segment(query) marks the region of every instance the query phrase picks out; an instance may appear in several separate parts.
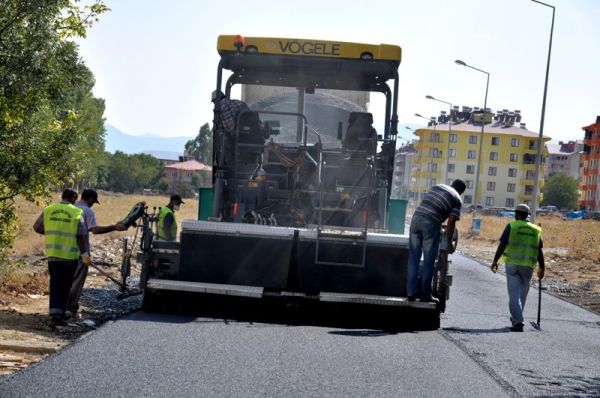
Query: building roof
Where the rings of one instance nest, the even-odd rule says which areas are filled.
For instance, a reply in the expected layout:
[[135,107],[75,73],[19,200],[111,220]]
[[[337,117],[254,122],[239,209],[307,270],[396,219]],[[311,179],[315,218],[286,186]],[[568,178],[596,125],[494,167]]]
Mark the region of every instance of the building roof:
[[546,146],[549,155],[558,154],[563,154],[564,156],[564,152],[560,151],[562,146],[558,144],[546,144]]
[[201,162],[194,160],[190,160],[183,162],[175,163],[168,165],[163,168],[168,169],[173,169],[191,171],[208,171],[212,170],[212,167],[205,164]]
[[[533,138],[537,138],[538,134],[525,128],[515,126],[505,127],[499,124],[486,124],[484,130],[485,134],[491,133],[496,134],[515,135]],[[464,123],[452,124],[450,129],[454,131],[471,132],[481,132],[481,125],[474,124],[463,122]],[[435,131],[448,131],[449,127],[448,123],[441,123],[436,126],[432,126],[425,128],[417,129],[417,131],[425,129],[431,131],[435,129]],[[550,140],[552,137],[544,136],[544,140]]]

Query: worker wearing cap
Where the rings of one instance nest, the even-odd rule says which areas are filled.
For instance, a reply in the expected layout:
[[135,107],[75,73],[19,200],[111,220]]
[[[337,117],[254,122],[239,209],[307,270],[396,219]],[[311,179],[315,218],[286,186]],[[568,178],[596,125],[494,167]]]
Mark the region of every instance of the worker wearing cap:
[[177,225],[174,212],[179,210],[181,204],[185,204],[180,195],[176,194],[171,195],[169,203],[160,209],[157,225],[156,239],[159,239],[169,241],[175,241],[177,236]]
[[[85,228],[84,241],[87,254],[91,257],[89,232],[95,235],[108,233],[114,231],[122,231],[126,229],[122,223],[118,222],[114,224],[106,226],[97,226],[95,213],[92,209],[94,204],[101,204],[98,200],[98,195],[96,191],[92,189],[84,189],[81,195],[81,199],[75,203],[75,206],[81,209],[83,213],[83,217]],[[73,282],[70,289],[67,304],[67,308],[66,317],[77,317],[79,306],[79,302],[88,272],[88,266],[80,261],[74,276]]]
[[44,235],[50,282],[49,293],[49,310],[51,327],[66,326],[65,317],[67,299],[80,256],[82,261],[89,264],[90,259],[86,251],[83,237],[85,228],[83,223],[82,210],[74,206],[78,193],[71,189],[65,189],[62,194],[62,201],[58,204],[52,204],[46,207],[33,226],[34,231]]
[[495,273],[498,268],[498,261],[500,256],[504,255],[509,303],[509,307],[512,325],[509,330],[522,333],[524,324],[523,312],[535,264],[539,264],[538,273],[538,278],[542,279],[544,275],[545,265],[543,250],[542,232],[541,228],[527,221],[530,210],[526,204],[519,204],[515,209],[515,221],[510,222],[506,227],[501,237],[500,242],[491,265],[491,270]]

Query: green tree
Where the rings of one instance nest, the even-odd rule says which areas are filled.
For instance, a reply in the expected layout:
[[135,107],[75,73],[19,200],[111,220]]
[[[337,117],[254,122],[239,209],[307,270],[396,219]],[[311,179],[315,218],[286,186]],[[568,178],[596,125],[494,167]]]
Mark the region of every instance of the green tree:
[[206,124],[202,125],[197,136],[193,139],[189,140],[185,145],[186,152],[195,159],[205,164],[212,164],[212,132],[208,123],[204,123]]
[[164,172],[162,164],[158,159],[146,154],[135,154],[131,155],[118,151],[112,155],[108,154],[109,158],[109,163],[106,172],[106,184],[101,188],[117,192],[132,193],[146,188],[153,189],[159,189]]
[[66,40],[73,37],[85,37],[86,31],[108,8],[99,0],[83,7],[78,5],[76,0],[54,0],[38,1],[0,0],[0,258],[5,254],[5,249],[13,242],[16,220],[14,200],[18,194],[31,201],[40,201],[47,198],[53,187],[72,182],[81,175],[85,165],[86,146],[82,142],[89,138],[96,148],[103,139],[102,116],[104,105],[102,101],[94,99],[91,92],[94,82],[91,72],[81,61],[75,43]]
[[579,196],[578,189],[578,181],[567,174],[561,173],[552,173],[546,180],[543,189],[543,198],[542,205],[551,205],[556,206],[560,209],[576,209],[578,206],[578,200]]

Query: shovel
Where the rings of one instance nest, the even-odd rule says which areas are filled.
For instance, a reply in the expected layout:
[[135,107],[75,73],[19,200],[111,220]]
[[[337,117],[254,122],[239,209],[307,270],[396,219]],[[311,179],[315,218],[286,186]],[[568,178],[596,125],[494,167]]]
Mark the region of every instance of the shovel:
[[536,330],[541,331],[540,321],[541,309],[542,286],[541,280],[542,279],[539,279],[538,292],[538,307],[537,318],[537,322],[533,322],[533,321],[530,322],[531,324]]

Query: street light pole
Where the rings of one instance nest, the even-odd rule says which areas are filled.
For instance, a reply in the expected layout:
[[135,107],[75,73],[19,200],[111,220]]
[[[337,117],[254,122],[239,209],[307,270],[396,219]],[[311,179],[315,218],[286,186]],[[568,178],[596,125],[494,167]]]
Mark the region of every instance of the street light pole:
[[533,194],[530,219],[532,223],[535,222],[536,215],[538,204],[539,177],[542,159],[543,135],[545,115],[546,102],[548,85],[549,71],[550,64],[554,22],[555,16],[555,7],[537,0],[531,0],[534,2],[550,8],[552,8],[552,19],[548,52],[543,99],[540,127],[537,144],[536,165],[535,170]]
[[[423,116],[416,112],[415,116],[423,119],[428,120],[428,123],[432,123],[434,127],[433,131],[436,132],[437,123],[435,119],[435,117],[428,118]],[[430,165],[429,163],[427,169],[428,167],[427,177],[425,180],[425,190],[427,191],[430,187],[428,186],[432,171],[430,169]],[[422,147],[423,148],[424,147],[425,139],[423,136]]]
[[456,60],[455,63],[459,65],[467,67],[483,73],[487,75],[486,86],[483,111],[480,137],[478,158],[476,174],[475,180],[474,195],[473,201],[475,206],[474,205],[474,209],[473,216],[475,216],[477,209],[477,197],[478,193],[479,177],[481,165],[481,161],[482,155],[484,134],[485,120],[487,105],[487,98],[488,94],[489,82],[490,73],[472,66],[471,66],[460,60]]
[[449,127],[447,141],[447,150],[445,170],[445,175],[444,184],[448,184],[448,171],[449,159],[450,139],[452,123],[452,114],[453,104],[449,102],[438,99],[430,95],[427,95],[426,98],[432,100],[440,102],[449,105],[449,114],[448,125]]
[[[418,177],[416,182],[417,198],[417,207],[419,203],[420,204],[421,195],[420,190],[420,177]],[[419,167],[418,165],[419,175],[420,175],[422,171],[422,150],[417,152],[419,152]],[[414,135],[415,131],[415,130],[409,126],[405,126],[406,129],[412,131]]]

